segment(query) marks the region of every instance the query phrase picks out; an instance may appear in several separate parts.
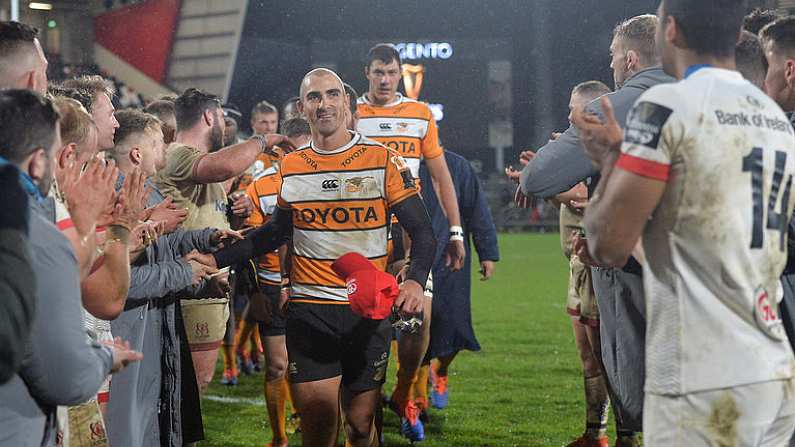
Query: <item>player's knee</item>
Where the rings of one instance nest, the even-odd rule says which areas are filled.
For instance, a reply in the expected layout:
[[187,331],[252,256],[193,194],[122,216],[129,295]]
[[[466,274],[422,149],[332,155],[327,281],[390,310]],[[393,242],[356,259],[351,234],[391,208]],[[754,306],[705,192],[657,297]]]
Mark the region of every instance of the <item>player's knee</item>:
[[373,417],[372,412],[368,415],[350,415],[346,416],[346,432],[349,440],[353,441],[365,439],[369,439],[371,431],[373,427],[372,423]]
[[270,381],[279,379],[285,376],[287,367],[287,359],[278,358],[274,359],[270,359],[267,363],[266,372],[266,379]]

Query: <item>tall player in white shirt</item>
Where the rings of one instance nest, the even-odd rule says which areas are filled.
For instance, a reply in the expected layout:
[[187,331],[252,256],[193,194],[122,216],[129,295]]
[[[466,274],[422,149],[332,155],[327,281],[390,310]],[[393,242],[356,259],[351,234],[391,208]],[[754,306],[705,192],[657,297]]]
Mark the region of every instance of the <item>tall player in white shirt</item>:
[[602,263],[619,265],[626,260],[641,235],[646,256],[644,275],[647,303],[646,396],[644,404],[644,445],[649,446],[785,446],[795,428],[794,370],[795,360],[777,313],[777,283],[786,261],[786,230],[795,200],[792,184],[795,173],[795,135],[780,107],[735,71],[734,51],[746,6],[743,0],[663,0],[658,13],[662,21],[657,36],[665,71],[681,82],[653,87],[641,96],[628,116],[624,134],[613,118],[609,101],[604,101],[605,123],[580,111],[574,117],[587,151],[603,174],[584,219],[591,254]]

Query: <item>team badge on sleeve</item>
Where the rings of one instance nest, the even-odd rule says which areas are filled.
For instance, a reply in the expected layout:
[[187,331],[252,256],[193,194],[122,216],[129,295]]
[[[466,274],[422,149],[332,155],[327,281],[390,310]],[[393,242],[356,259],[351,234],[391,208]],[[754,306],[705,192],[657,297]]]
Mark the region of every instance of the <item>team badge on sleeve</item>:
[[641,145],[653,149],[658,148],[663,127],[666,123],[672,113],[672,109],[653,103],[644,101],[635,105],[628,116],[625,134],[625,143]]
[[398,155],[393,155],[390,160],[396,166],[399,171],[402,171],[409,170],[409,167],[405,160],[402,156]]
[[404,189],[410,189],[416,187],[414,178],[407,163],[403,157],[399,155],[393,155],[390,160],[397,168],[400,174],[404,184]]

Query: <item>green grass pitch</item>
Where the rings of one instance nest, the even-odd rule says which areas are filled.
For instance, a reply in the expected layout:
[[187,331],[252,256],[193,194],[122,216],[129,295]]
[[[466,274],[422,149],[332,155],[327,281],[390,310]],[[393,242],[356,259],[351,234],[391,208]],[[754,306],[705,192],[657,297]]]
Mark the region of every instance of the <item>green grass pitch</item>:
[[[426,428],[426,441],[421,444],[428,447],[447,446],[495,447],[500,446],[564,446],[584,429],[584,411],[581,368],[574,344],[569,318],[564,311],[568,275],[567,262],[562,255],[557,234],[502,234],[500,238],[501,260],[497,265],[497,274],[489,283],[473,279],[472,307],[475,330],[483,349],[480,353],[462,352],[453,364],[449,381],[450,405],[446,410],[430,410],[431,423]],[[202,404],[207,441],[202,446],[264,446],[271,440],[262,393],[263,373],[241,378],[238,387],[226,387],[218,384],[220,368]],[[409,445],[399,435],[399,421],[391,412],[385,411],[386,445],[391,446]],[[290,446],[300,446],[300,434],[292,435]],[[394,366],[391,365],[387,390],[394,384]]]

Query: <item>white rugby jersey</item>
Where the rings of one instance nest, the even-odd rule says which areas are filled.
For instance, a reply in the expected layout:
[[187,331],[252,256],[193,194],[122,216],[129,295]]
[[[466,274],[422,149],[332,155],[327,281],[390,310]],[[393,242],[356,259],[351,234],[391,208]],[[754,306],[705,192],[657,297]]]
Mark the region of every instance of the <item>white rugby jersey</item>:
[[676,395],[793,377],[795,361],[780,320],[776,300],[779,277],[787,260],[786,228],[795,200],[795,192],[791,191],[795,169],[795,135],[785,115],[776,104],[737,72],[708,67],[697,70],[681,82],[656,86],[641,95],[628,117],[622,153],[616,167],[644,176],[668,182],[665,193],[642,235],[646,258],[644,277],[647,307],[646,389],[649,393]]

